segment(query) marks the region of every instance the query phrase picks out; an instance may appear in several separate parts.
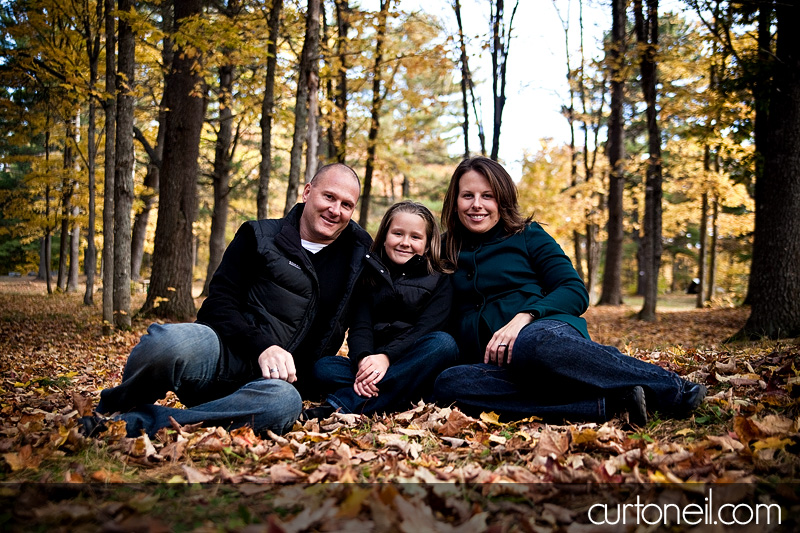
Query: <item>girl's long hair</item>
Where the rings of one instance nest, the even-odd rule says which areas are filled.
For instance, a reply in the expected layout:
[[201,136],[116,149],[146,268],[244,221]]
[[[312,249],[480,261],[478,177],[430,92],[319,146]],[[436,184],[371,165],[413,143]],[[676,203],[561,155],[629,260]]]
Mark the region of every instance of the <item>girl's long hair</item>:
[[531,222],[532,217],[524,218],[520,211],[516,186],[511,177],[502,165],[491,159],[481,156],[476,156],[462,161],[456,168],[451,179],[443,202],[442,215],[442,226],[446,230],[445,241],[445,257],[450,266],[455,269],[464,237],[467,232],[461,223],[457,211],[457,203],[459,191],[459,183],[462,176],[470,170],[475,171],[487,179],[497,202],[500,220],[506,233],[510,235],[520,232]]
[[441,259],[441,235],[434,216],[428,208],[421,204],[413,201],[406,200],[394,204],[387,210],[382,219],[371,248],[372,253],[384,258],[384,245],[392,221],[398,213],[407,213],[419,216],[424,220],[426,226],[427,248],[424,256],[426,260],[427,268],[430,274],[447,271]]

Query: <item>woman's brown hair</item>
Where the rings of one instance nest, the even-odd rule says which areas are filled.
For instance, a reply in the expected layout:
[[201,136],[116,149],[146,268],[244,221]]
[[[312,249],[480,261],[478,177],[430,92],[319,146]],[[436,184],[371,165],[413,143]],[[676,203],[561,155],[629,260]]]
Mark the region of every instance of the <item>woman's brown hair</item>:
[[520,211],[516,186],[511,177],[502,165],[491,159],[481,156],[476,156],[462,161],[456,168],[452,176],[443,202],[442,215],[442,225],[446,232],[445,241],[445,255],[452,268],[456,267],[464,236],[466,231],[460,221],[457,212],[457,204],[460,178],[469,171],[474,171],[486,178],[497,201],[500,220],[506,233],[510,235],[522,231],[533,218],[524,218]]

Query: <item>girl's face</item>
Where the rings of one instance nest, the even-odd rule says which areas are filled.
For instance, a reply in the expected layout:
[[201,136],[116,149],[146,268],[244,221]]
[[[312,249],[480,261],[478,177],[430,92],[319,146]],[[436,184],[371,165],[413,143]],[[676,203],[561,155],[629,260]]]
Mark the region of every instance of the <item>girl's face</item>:
[[494,227],[499,221],[499,210],[497,201],[494,193],[487,178],[473,170],[468,170],[459,180],[459,189],[456,208],[459,220],[466,229],[473,233],[485,233]]
[[385,238],[384,247],[387,257],[396,264],[404,264],[415,255],[424,256],[427,249],[427,230],[425,220],[421,217],[411,213],[399,212],[394,215]]

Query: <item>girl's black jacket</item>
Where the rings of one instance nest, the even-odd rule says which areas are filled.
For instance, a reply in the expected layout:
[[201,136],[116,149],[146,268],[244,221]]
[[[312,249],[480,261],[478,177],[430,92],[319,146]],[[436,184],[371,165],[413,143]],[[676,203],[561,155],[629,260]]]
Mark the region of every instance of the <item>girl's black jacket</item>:
[[361,359],[369,355],[383,353],[387,355],[391,363],[400,359],[418,339],[429,333],[445,329],[449,318],[453,296],[453,291],[450,276],[439,272],[432,274],[428,273],[426,260],[417,254],[404,265],[393,265],[390,270],[381,259],[371,252],[365,255],[365,266],[356,304],[355,315],[348,334],[349,356],[355,369]]

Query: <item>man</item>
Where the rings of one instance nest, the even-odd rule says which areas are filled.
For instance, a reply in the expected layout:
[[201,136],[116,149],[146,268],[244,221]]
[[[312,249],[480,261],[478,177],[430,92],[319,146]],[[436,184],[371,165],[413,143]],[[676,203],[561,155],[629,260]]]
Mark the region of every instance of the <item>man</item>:
[[[268,429],[280,434],[289,430],[302,411],[302,398],[295,385],[308,387],[314,362],[322,356],[335,354],[341,345],[347,328],[349,301],[372,238],[351,219],[360,194],[360,183],[354,171],[344,164],[323,166],[303,189],[302,204],[297,204],[285,218],[245,222],[227,249],[209,287],[209,295],[200,308],[196,323],[153,325],[130,354],[119,386],[102,391],[97,413],[120,413],[113,418],[126,421],[128,436],[138,436],[142,430],[151,435],[170,424],[170,416],[181,425],[201,422],[233,428],[248,425],[261,434]],[[176,409],[153,404],[172,389],[187,409]],[[91,434],[103,426],[101,416],[81,418],[83,432]]]

